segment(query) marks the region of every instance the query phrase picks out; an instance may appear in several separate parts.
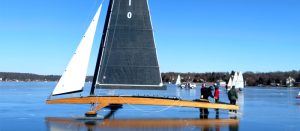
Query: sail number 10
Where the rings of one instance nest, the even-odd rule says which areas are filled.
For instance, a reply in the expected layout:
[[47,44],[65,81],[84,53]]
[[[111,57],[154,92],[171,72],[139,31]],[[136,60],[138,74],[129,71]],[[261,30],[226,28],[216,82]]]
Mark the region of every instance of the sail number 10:
[[[127,18],[130,19],[132,18],[132,12],[129,11],[127,14]],[[131,0],[129,0],[129,6],[131,6]]]

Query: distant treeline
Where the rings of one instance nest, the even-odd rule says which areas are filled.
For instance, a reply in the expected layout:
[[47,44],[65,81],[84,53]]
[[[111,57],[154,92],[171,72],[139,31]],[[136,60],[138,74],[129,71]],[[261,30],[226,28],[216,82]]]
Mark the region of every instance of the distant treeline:
[[[244,79],[245,82],[246,80],[247,86],[285,86],[286,84],[286,80],[289,76],[290,77],[294,78],[298,87],[300,84],[300,71],[295,71],[281,72],[277,71],[279,72],[271,72],[265,73],[259,72],[253,73],[255,72],[247,72],[243,73]],[[182,79],[181,82],[188,82],[188,81],[200,83],[201,82],[215,82],[219,80],[227,82],[232,72],[218,72],[196,73],[183,73],[174,72],[170,72],[166,73],[162,73],[162,78],[163,82],[170,82],[175,83],[178,75],[179,73]],[[59,80],[61,76],[57,75],[40,75],[28,73],[18,73],[4,72],[0,72],[0,81],[53,81],[57,81]],[[94,76],[87,76],[86,81],[92,81],[93,77]]]
[[[40,75],[28,73],[20,73],[4,72],[0,72],[0,81],[23,81],[27,82],[34,81],[57,81],[59,80],[61,76],[59,75]],[[93,77],[92,76],[88,76],[86,79],[86,81],[92,81]]]
[[[286,80],[289,76],[290,77],[294,78],[296,82],[296,86],[299,86],[300,78],[300,71],[293,71],[283,72],[277,71],[279,72],[271,72],[265,73],[259,72],[253,73],[255,72],[247,72],[243,73],[244,79],[244,81],[246,81],[247,86],[285,86],[286,84]],[[179,73],[182,79],[181,82],[185,82],[189,81],[194,82],[215,82],[218,80],[228,82],[229,79],[232,72],[217,72],[197,73],[183,73],[174,72],[170,72],[166,73],[162,73],[162,78],[164,82],[170,82],[175,83],[175,82]]]

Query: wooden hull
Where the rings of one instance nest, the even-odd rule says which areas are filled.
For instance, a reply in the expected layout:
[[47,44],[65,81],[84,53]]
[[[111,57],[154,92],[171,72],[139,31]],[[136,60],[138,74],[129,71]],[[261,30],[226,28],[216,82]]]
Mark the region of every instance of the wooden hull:
[[211,108],[216,109],[235,110],[239,110],[239,108],[237,105],[233,105],[216,103],[212,103],[201,101],[194,101],[182,100],[170,98],[165,98],[147,97],[127,96],[92,96],[88,97],[68,98],[61,99],[49,100],[47,100],[47,104],[98,104],[94,110],[94,111],[98,111],[103,108],[109,105],[114,104],[123,104],[142,105],[146,105],[167,106],[177,106],[181,107],[202,108]]
[[300,99],[300,96],[297,96],[296,99]]

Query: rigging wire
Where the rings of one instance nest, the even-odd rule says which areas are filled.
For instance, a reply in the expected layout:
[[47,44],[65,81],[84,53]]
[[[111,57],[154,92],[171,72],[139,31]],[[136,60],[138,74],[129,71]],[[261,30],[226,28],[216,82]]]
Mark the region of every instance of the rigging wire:
[[[100,102],[102,102],[98,99],[100,98],[96,99],[96,100],[95,104],[94,104],[93,103],[91,108],[93,109],[96,107],[94,106],[96,103],[96,105],[100,103],[101,104]],[[96,90],[96,94],[100,94],[101,93],[99,89],[97,92]],[[97,79],[98,79],[99,73],[98,71],[96,78]],[[102,7],[102,5],[104,1],[105,0],[102,0],[101,5]],[[96,82],[95,85],[91,85],[94,86],[95,86],[95,88],[98,82]],[[101,47],[102,46],[98,47],[101,48]],[[100,52],[99,51],[99,53],[100,53]],[[95,77],[95,76],[94,75],[94,77]],[[97,81],[97,80],[96,79],[96,81]],[[95,91],[94,90],[94,92],[95,92]]]
[[[99,102],[98,98],[97,101],[95,103],[91,104],[91,110],[94,109],[96,103],[97,105]],[[104,1],[105,0],[103,0],[101,1],[100,6],[93,7],[96,8],[98,10],[99,7],[101,7]],[[97,3],[97,0],[95,0],[93,4],[94,5],[99,5],[99,4],[95,4]],[[94,10],[96,9],[92,9],[89,14],[91,14],[93,10]],[[100,13],[99,15],[101,15],[101,10]],[[92,86],[93,86],[93,85],[92,84]]]
[[[92,2],[93,7],[91,8],[90,9],[88,14],[87,12],[88,16],[86,16],[85,20],[84,18],[84,23],[82,27],[84,27],[84,29],[87,29],[88,28],[90,23],[91,23],[91,19],[92,21],[95,13],[94,12],[95,9],[97,12],[97,8],[100,7],[96,5],[98,5],[97,2],[99,0],[94,0],[94,2]],[[102,0],[101,4],[102,4],[104,0]]]
[[[109,61],[111,52],[113,45],[114,41],[113,43],[116,31],[116,28],[114,28],[112,37],[112,41],[108,52],[107,61],[106,59],[107,63]],[[116,20],[116,22],[115,22],[116,24],[119,18],[121,1],[119,1],[118,6],[118,10]],[[105,69],[103,73],[105,76],[105,74],[107,70],[107,65],[105,65],[105,68],[103,69]]]
[[[83,25],[85,25],[82,27],[88,27],[90,23],[90,17],[93,16],[92,13],[94,11],[95,7],[91,8],[91,9],[88,14],[89,14],[87,20],[86,18],[86,23],[85,21]],[[51,99],[53,92],[50,92],[49,97],[48,95],[48,100]],[[97,0],[94,0],[93,5],[99,5],[95,3],[97,3]],[[104,0],[102,0],[101,4],[102,4]],[[81,92],[80,95],[81,97]],[[76,52],[75,53],[76,55]]]
[[[99,67],[95,67],[98,68],[100,68],[102,64],[102,59],[103,53],[107,50],[105,49],[106,47],[106,41],[108,30],[110,21],[111,14],[111,10],[113,9],[108,9],[108,10],[107,14],[108,13],[110,13],[110,16],[108,21],[108,25],[105,25],[108,26],[108,27],[106,27],[107,29],[105,31],[105,36],[103,37],[103,32],[102,35],[101,42],[100,44],[103,44],[103,50],[102,52],[98,52],[98,53],[102,53],[101,55]],[[97,73],[96,79],[100,79],[99,78],[100,72],[100,69]],[[92,88],[96,88],[96,87],[99,83],[98,84],[98,80],[95,81],[97,82],[93,84],[96,84],[91,86],[95,86]],[[113,0],[112,7],[111,7],[110,3],[111,5],[111,1],[109,1],[109,7],[113,8],[114,2],[114,0]],[[102,38],[104,38],[104,40],[102,40]],[[103,78],[101,81],[103,82]],[[99,88],[101,89],[101,85]],[[100,46],[99,48],[101,48],[101,45]],[[92,93],[95,93],[95,89],[94,92]],[[103,2],[105,0],[101,1]],[[105,28],[105,27],[104,25],[104,30]]]
[[[148,113],[158,113],[168,110],[172,108],[176,108],[173,106],[167,106],[164,108],[160,110],[154,111],[148,111],[144,109],[140,108],[139,108],[136,106],[129,104],[128,105],[133,109],[141,112]],[[181,100],[180,99],[177,100],[172,103],[173,104],[177,103]],[[124,97],[121,96],[122,99],[125,104],[126,102],[126,100],[122,98]]]

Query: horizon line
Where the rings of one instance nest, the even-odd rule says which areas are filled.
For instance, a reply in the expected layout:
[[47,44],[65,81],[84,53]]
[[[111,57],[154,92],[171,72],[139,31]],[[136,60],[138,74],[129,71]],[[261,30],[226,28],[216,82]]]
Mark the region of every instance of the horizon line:
[[[230,73],[231,71],[235,71],[237,70],[232,70],[230,71],[214,71],[198,72],[179,72],[173,71],[161,72],[161,74],[164,73],[178,73],[182,74],[189,73]],[[300,72],[300,68],[299,70],[292,69],[294,70],[282,71],[241,71],[244,73],[250,73],[248,72],[255,73],[268,73],[283,72],[292,72],[297,71],[295,72]],[[60,76],[63,74],[41,74],[37,73],[23,72],[12,72],[0,71],[0,73],[12,73],[27,74],[38,75],[49,76],[53,75],[54,76]],[[93,76],[95,75],[91,75],[87,74],[86,76]]]

